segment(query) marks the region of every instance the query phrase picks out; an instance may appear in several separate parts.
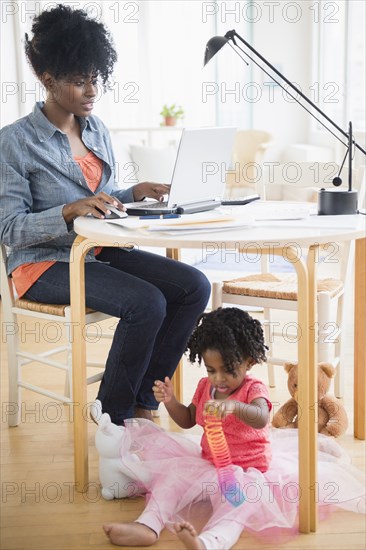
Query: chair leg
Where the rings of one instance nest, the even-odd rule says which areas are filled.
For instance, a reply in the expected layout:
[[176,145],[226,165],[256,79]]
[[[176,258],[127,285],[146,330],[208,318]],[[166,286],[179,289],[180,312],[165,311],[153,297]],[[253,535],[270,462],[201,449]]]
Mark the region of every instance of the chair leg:
[[276,387],[274,367],[273,363],[269,362],[267,364],[268,373],[269,387],[274,388]]
[[342,367],[341,360],[340,356],[337,354],[339,358],[335,376],[334,381],[334,391],[335,397],[340,398],[338,399],[343,398],[344,392],[344,371]]
[[342,398],[344,394],[344,369],[342,363],[342,337],[343,317],[344,297],[344,293],[338,298],[337,309],[337,326],[339,331],[338,336],[335,343],[335,355],[338,361],[334,383],[334,393],[337,398]]
[[212,285],[212,310],[214,310],[220,307],[222,307],[223,300],[222,299],[222,289],[223,285],[222,282],[213,282]]
[[[270,359],[273,355],[273,336],[271,333],[270,310],[269,308],[263,308],[264,321],[265,321],[263,325],[266,345],[269,347],[268,356]],[[270,388],[276,388],[274,367],[273,363],[269,362],[268,361],[267,365],[269,384]]]
[[[331,300],[329,294],[325,293],[318,293],[318,317],[319,329],[318,352],[318,361],[332,363],[336,368],[336,373],[334,381],[334,393],[337,398],[343,397],[344,389],[344,375],[342,367],[340,354],[341,352],[341,335],[343,311],[343,295],[338,297],[337,310],[337,314],[335,322],[332,321],[331,310]],[[332,354],[332,347],[334,350],[334,354]]]
[[323,292],[318,294],[318,362],[332,362],[332,357],[331,350],[333,334],[328,333],[331,326],[331,304],[330,295],[327,293]]
[[65,312],[65,321],[64,325],[66,333],[67,347],[68,345],[66,361],[67,369],[65,379],[64,389],[64,393],[65,397],[69,397],[72,402],[72,345],[73,337],[70,307]]
[[70,347],[67,351],[67,358],[66,360],[68,369],[67,369],[65,378],[64,391],[64,395],[72,400],[72,375],[71,371],[72,365],[72,355]]
[[13,317],[14,321],[11,325],[6,335],[7,340],[8,362],[8,373],[9,395],[9,402],[5,404],[6,408],[5,409],[9,426],[14,427],[20,424],[21,404],[20,388],[19,385],[20,369],[19,360],[17,355],[18,347],[18,338],[17,334],[19,327],[15,317]]

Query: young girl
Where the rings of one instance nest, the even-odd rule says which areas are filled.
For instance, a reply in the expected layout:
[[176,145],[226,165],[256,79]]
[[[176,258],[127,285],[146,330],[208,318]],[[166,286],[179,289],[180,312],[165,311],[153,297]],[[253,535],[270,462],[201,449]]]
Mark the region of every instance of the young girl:
[[[128,443],[121,451],[123,471],[137,482],[137,492],[148,492],[147,506],[135,523],[105,525],[104,529],[113,544],[125,546],[154,544],[164,526],[172,529],[187,548],[224,550],[232,547],[238,539],[243,529],[272,537],[284,530],[288,534],[297,532],[298,501],[301,497],[298,481],[297,430],[275,430],[271,455],[268,423],[271,406],[265,385],[247,373],[253,365],[264,360],[266,348],[260,323],[238,308],[225,308],[202,315],[188,343],[190,362],[204,360],[208,376],[199,382],[191,404],[187,407],[176,400],[169,378],[156,382],[153,389],[157,401],[164,402],[169,414],[180,427],[189,428],[197,424],[203,426],[205,410],[213,408],[220,413],[224,431],[231,454],[236,483],[245,496],[245,501],[236,506],[227,501],[221,492],[206,435],[201,436],[201,453],[194,444],[182,435],[165,433],[159,427],[137,421],[127,423]],[[339,446],[329,438],[320,435],[318,501],[323,506],[336,505],[348,510],[361,511],[365,487],[357,471],[351,468]],[[201,523],[200,535],[192,524]]]
[[[45,88],[47,100],[35,104],[33,112],[1,130],[2,176],[0,190],[0,241],[9,247],[7,267],[19,295],[37,302],[68,304],[70,299],[69,268],[71,246],[74,240],[73,221],[77,216],[91,215],[102,220],[109,212],[109,204],[124,210],[123,202],[139,201],[144,197],[160,199],[169,191],[169,185],[144,182],[124,191],[117,186],[115,160],[108,130],[99,118],[92,114],[99,89],[107,89],[117,57],[111,37],[103,24],[89,17],[86,12],[59,5],[34,18],[31,38],[26,35],[25,52],[33,71]],[[116,424],[123,424],[124,419],[139,416],[150,418],[158,405],[151,389],[155,380],[174,373],[197,318],[204,310],[210,294],[210,284],[201,272],[183,263],[133,248],[123,249],[105,247],[87,255],[85,268],[86,306],[119,318],[99,392],[97,402]]]

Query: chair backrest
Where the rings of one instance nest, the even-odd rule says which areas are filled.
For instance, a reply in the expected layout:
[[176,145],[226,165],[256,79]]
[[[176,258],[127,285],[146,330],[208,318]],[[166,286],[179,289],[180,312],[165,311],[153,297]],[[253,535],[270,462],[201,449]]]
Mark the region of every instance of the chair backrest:
[[256,130],[239,130],[236,134],[234,142],[233,158],[234,162],[238,162],[241,164],[246,164],[252,162],[258,162],[271,141],[272,141],[272,135],[266,131]]
[[260,164],[264,153],[269,144],[272,140],[272,135],[266,131],[256,130],[239,130],[235,136],[232,159],[232,168],[227,177],[227,185],[230,187],[242,187],[251,186],[255,187],[258,169],[256,165]]
[[[259,195],[267,200],[279,200],[316,202],[319,188],[334,188],[332,181],[334,177],[338,175],[339,171],[339,166],[335,163],[309,162],[305,163],[289,162],[285,164],[266,163],[263,167],[263,171],[259,187]],[[353,188],[359,191],[359,206],[363,203],[365,192],[365,182],[364,184],[365,172],[364,167],[352,171]],[[344,167],[341,173],[341,177],[343,181],[342,189],[348,188],[348,169]]]

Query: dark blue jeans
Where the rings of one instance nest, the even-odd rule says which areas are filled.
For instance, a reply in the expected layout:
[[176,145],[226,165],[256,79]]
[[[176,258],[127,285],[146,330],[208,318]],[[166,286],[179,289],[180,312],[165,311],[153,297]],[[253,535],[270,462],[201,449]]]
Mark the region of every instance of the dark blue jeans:
[[[86,306],[119,318],[107,360],[105,372],[97,396],[101,400],[103,412],[108,412],[115,423],[122,424],[125,418],[133,417],[136,406],[151,410],[156,409],[158,405],[153,395],[152,388],[155,380],[172,376],[185,349],[186,344],[198,317],[205,309],[210,293],[210,285],[203,273],[183,263],[136,249],[128,251],[122,249],[105,247],[98,256],[98,262],[85,263],[85,282]],[[57,262],[42,275],[26,294],[27,298],[35,301],[55,304],[70,303],[69,263]]]

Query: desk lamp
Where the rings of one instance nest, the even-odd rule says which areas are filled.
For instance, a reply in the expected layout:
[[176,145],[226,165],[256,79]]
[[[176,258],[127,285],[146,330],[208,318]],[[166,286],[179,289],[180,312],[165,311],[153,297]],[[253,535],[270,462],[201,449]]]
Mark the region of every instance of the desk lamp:
[[[227,42],[241,58],[247,64],[245,60],[240,54],[237,49],[243,53],[300,105],[328,131],[346,147],[346,153],[338,175],[333,180],[333,184],[336,188],[341,185],[342,181],[339,175],[348,155],[349,173],[347,190],[329,189],[319,189],[318,212],[319,215],[334,215],[355,214],[358,212],[357,201],[357,191],[352,189],[352,164],[353,146],[366,155],[366,151],[354,140],[352,132],[352,122],[349,123],[348,133],[344,131],[306,96],[291,82],[283,75],[234,30],[226,32],[225,36],[216,36],[210,39],[206,46],[204,61],[204,66]],[[258,58],[277,75],[293,90],[305,101],[310,105],[348,141],[346,142],[335,134],[331,129],[302,103],[295,95],[290,92],[259,63],[249,54],[238,45],[235,38],[241,41]]]

